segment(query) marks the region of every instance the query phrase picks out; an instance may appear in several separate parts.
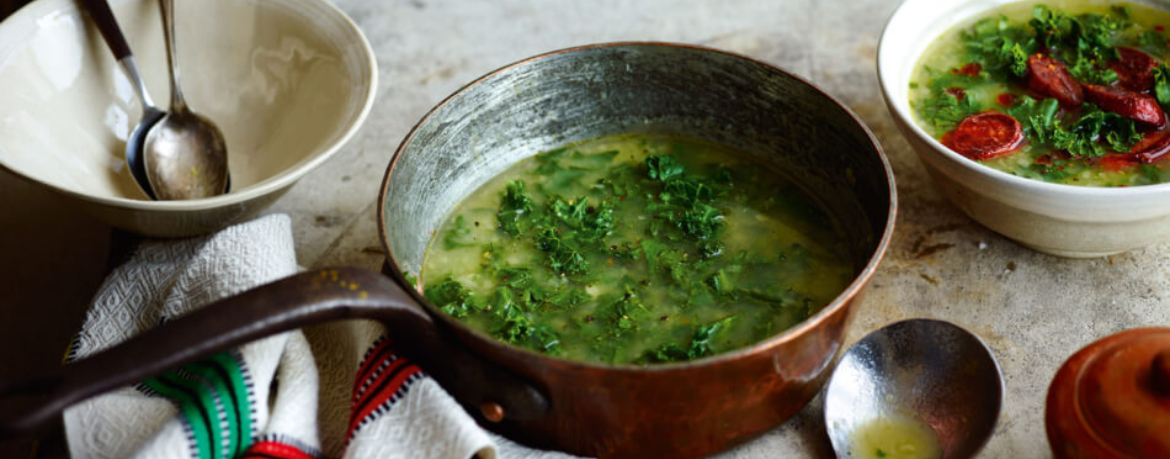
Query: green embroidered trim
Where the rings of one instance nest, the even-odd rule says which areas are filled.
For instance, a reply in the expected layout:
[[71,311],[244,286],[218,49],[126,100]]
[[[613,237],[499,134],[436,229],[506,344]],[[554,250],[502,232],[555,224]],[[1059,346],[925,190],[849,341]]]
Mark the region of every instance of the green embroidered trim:
[[158,377],[142,382],[145,386],[161,395],[170,399],[175,403],[185,421],[198,459],[214,459],[214,452],[211,447],[212,421],[211,417],[215,416],[215,410],[207,411],[204,405],[200,400],[201,394],[191,389],[187,383],[189,382],[175,376],[173,370]]
[[191,442],[195,449],[195,457],[202,459],[227,459],[237,456],[252,444],[252,415],[248,383],[239,360],[230,353],[222,352],[202,361],[190,364],[178,370],[172,370],[142,383],[144,387],[175,402],[189,430]]

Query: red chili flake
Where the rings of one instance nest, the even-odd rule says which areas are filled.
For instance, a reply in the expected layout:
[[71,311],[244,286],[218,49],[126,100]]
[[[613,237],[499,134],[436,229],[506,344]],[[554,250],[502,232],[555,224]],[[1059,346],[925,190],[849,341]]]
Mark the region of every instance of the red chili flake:
[[1163,32],[1164,31],[1164,27],[1161,25],[1158,25],[1154,26],[1154,29],[1159,32]]
[[1044,165],[1048,165],[1052,163],[1053,160],[1051,156],[1047,155],[1042,155],[1035,160],[1036,164]]
[[957,99],[961,100],[965,98],[965,91],[962,89],[957,87],[953,87],[945,90],[946,93],[953,96]]
[[1013,106],[1016,101],[1018,96],[1014,94],[1008,93],[1003,93],[997,96],[997,101],[1000,105],[1005,107],[1009,107]]
[[967,76],[974,77],[978,76],[982,70],[981,64],[977,63],[969,63],[959,68],[955,68],[951,69],[951,73],[956,74],[962,74]]

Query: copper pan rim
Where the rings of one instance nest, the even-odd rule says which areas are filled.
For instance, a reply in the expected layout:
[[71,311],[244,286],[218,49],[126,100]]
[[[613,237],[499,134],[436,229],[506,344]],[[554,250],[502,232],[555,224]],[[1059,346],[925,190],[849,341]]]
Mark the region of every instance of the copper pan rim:
[[[566,369],[601,369],[613,371],[646,372],[667,372],[707,367],[761,353],[765,353],[817,328],[840,309],[848,307],[868,284],[885,255],[893,235],[897,211],[897,195],[894,175],[887,156],[879,141],[866,124],[846,105],[806,79],[772,64],[741,54],[697,45],[652,41],[621,41],[578,46],[556,50],[523,59],[496,69],[461,87],[429,110],[408,132],[392,156],[382,182],[377,203],[377,221],[379,237],[386,256],[386,264],[393,280],[403,286],[412,297],[435,317],[462,333],[479,338],[484,344],[502,352],[518,353],[537,360],[539,364]],[[889,190],[889,207],[884,228],[877,245],[865,265],[849,285],[828,304],[810,318],[771,337],[745,347],[690,361],[647,365],[625,364],[608,364],[559,358],[508,344],[448,316],[424,298],[418,290],[411,288],[390,247],[385,215],[389,186],[396,164],[418,131],[442,108],[468,90],[506,71],[556,56],[586,50],[629,46],[655,46],[679,48],[721,54],[751,62],[794,79],[814,90],[841,109],[862,129],[872,145],[882,165]]]

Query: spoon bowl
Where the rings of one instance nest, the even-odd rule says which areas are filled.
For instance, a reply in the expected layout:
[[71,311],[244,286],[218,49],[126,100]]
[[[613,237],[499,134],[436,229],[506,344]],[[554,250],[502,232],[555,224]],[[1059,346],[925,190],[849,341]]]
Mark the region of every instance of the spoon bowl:
[[228,173],[226,145],[222,133],[213,123],[201,116],[186,110],[178,110],[165,114],[148,132],[142,150],[146,173],[157,198],[161,200],[190,199],[215,196],[227,192],[228,182]]
[[125,157],[130,173],[138,187],[152,200],[157,199],[150,185],[142,155],[142,151],[151,128],[164,118],[166,113],[143,101],[143,112],[139,122],[127,138],[125,149]]
[[[993,432],[1002,405],[1003,383],[1001,371],[991,351],[978,337],[952,323],[926,319],[912,319],[892,324],[871,333],[856,344],[841,358],[826,388],[824,407],[826,427],[832,445],[839,458],[900,457],[928,457],[932,456],[905,454],[910,450],[923,451],[937,446],[935,458],[965,458],[974,456],[982,448]],[[901,444],[873,445],[873,438]]]
[[173,0],[160,0],[170,80],[171,104],[169,112],[149,130],[142,148],[142,159],[155,199],[164,200],[195,199],[211,197],[226,193],[228,189],[228,166],[227,149],[222,132],[214,123],[190,110],[181,91],[180,74],[175,43],[174,10]]

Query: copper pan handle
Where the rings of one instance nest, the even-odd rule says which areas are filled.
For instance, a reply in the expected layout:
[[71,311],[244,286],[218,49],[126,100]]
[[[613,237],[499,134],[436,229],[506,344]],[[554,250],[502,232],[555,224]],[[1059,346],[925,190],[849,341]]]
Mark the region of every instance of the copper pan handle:
[[399,285],[378,273],[355,268],[336,268],[298,274],[222,300],[86,358],[63,366],[54,372],[19,381],[0,381],[0,439],[35,433],[49,425],[66,407],[88,398],[142,380],[219,352],[263,337],[317,323],[350,319],[371,319],[385,323],[397,349],[417,363],[472,413],[501,414],[503,419],[520,420],[538,418],[548,411],[548,401],[538,389],[511,373],[474,355],[438,325]]

